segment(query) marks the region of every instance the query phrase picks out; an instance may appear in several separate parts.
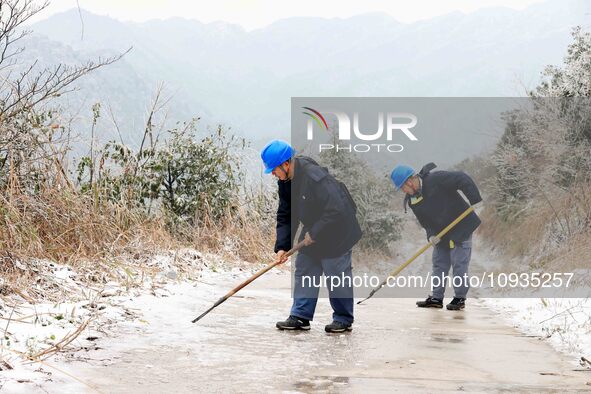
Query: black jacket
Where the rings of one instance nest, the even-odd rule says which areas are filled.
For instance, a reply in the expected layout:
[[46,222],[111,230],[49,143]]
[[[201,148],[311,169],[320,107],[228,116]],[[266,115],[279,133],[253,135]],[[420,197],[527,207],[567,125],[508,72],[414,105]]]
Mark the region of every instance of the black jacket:
[[290,250],[299,224],[303,225],[299,240],[308,232],[315,243],[305,248],[302,252],[316,257],[337,257],[349,251],[361,238],[361,230],[356,217],[356,206],[344,184],[338,181],[329,173],[327,169],[318,165],[313,159],[303,156],[294,157],[294,175],[291,181],[278,181],[279,205],[277,213],[277,238],[275,246],[275,253],[279,250]]
[[[404,200],[405,210],[407,205],[410,207],[427,234],[427,238],[436,235],[466,210],[469,206],[465,200],[458,192],[459,189],[473,205],[483,200],[475,183],[466,173],[459,171],[440,171],[430,172],[436,165],[430,162],[418,173],[422,181],[422,187],[419,195],[412,197],[407,195]],[[442,240],[460,242],[466,240],[481,223],[475,212],[471,212],[444,236]]]

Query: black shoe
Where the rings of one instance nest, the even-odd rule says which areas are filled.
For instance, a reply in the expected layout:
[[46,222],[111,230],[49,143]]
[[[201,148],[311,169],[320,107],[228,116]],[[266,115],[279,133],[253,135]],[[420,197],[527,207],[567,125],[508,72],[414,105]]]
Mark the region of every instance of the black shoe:
[[338,321],[334,321],[330,324],[325,326],[325,331],[329,333],[341,333],[347,331],[352,331],[352,325],[350,324],[346,324]]
[[416,303],[417,307],[426,308],[442,308],[443,306],[443,301],[439,299],[428,296],[426,300],[424,301],[417,301]]
[[276,327],[281,330],[310,330],[309,320],[302,319],[291,315],[285,321],[277,322]]
[[448,304],[447,303],[446,308],[449,310],[460,310],[465,308],[465,298],[462,298],[454,297],[452,301]]

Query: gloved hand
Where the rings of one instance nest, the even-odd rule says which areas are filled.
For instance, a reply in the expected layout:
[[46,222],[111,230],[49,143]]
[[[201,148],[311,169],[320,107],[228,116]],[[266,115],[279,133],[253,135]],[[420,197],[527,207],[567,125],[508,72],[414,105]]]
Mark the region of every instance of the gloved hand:
[[435,236],[430,236],[428,240],[433,246],[437,245],[441,240],[439,237]]
[[308,246],[314,243],[315,242],[311,237],[307,231],[305,234],[304,240],[304,245],[307,246]]

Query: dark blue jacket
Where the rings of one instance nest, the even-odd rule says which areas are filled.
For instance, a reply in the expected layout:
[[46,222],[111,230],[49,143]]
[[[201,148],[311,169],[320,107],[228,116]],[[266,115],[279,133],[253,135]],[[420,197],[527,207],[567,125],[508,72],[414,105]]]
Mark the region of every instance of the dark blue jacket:
[[302,252],[315,257],[337,257],[349,251],[361,238],[361,230],[356,217],[356,206],[345,185],[335,179],[326,168],[320,166],[313,159],[303,156],[296,156],[294,160],[294,175],[292,181],[278,181],[279,191],[279,205],[277,213],[277,237],[275,247],[275,253],[279,250],[290,250],[299,224],[304,225],[298,241],[308,232],[315,243],[305,248]]
[[[405,210],[407,205],[411,208],[422,227],[426,230],[427,238],[436,235],[466,210],[469,206],[465,200],[458,192],[459,189],[473,205],[483,200],[475,183],[466,173],[459,171],[440,171],[430,172],[436,165],[429,162],[419,173],[422,183],[422,187],[419,195],[411,197],[407,195],[404,200]],[[442,240],[458,242],[465,241],[482,222],[473,211],[444,236]]]

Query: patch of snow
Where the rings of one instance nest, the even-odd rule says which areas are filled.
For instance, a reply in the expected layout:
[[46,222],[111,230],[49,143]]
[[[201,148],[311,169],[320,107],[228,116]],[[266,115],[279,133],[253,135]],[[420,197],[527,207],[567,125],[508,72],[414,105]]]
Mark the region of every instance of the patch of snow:
[[487,307],[497,312],[515,327],[526,334],[538,336],[547,341],[556,349],[573,357],[573,361],[580,360],[581,356],[591,359],[591,300],[587,298],[495,298],[483,298],[479,300]]
[[[96,344],[102,338],[110,335],[115,327],[146,325],[138,310],[151,310],[155,304],[168,308],[167,303],[154,304],[154,298],[168,297],[178,292],[190,293],[189,288],[197,287],[202,288],[203,300],[197,304],[204,307],[213,299],[220,296],[211,294],[211,284],[237,281],[247,277],[261,266],[239,261],[228,262],[219,255],[206,254],[190,249],[180,249],[175,251],[165,251],[140,262],[145,274],[135,266],[115,268],[126,272],[120,277],[133,280],[133,287],[128,282],[106,281],[92,289],[79,279],[85,277],[73,269],[50,261],[36,260],[32,268],[20,263],[23,270],[31,269],[53,287],[58,286],[64,289],[64,302],[53,303],[49,302],[31,303],[19,297],[9,300],[0,298],[0,388],[12,392],[30,392],[33,386],[40,387],[48,379],[69,382],[68,387],[79,387],[71,392],[78,392],[88,388],[72,383],[72,379],[45,365],[27,362],[26,358],[51,348],[88,321],[86,328],[61,352],[47,360],[48,365],[56,363],[64,370],[63,360],[77,356],[80,350],[90,351],[98,348]],[[186,321],[188,316],[179,316],[179,320]],[[186,302],[195,302],[187,298]]]

